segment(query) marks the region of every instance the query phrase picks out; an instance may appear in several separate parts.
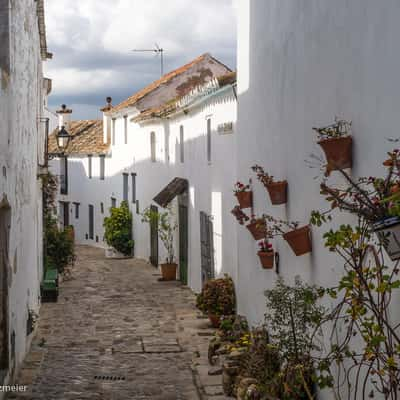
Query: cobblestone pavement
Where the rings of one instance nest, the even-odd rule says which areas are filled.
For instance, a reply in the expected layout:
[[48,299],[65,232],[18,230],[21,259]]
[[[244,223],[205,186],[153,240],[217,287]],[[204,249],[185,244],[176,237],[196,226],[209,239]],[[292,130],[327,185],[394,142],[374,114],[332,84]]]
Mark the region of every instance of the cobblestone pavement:
[[77,249],[77,259],[71,279],[62,283],[58,303],[43,303],[41,310],[39,324],[32,346],[16,381],[18,385],[28,385],[28,392],[9,395],[8,399],[53,400],[87,399],[94,400],[116,400],[133,399],[174,400],[222,399],[221,376],[209,376],[207,362],[207,343],[213,332],[209,327],[207,320],[200,318],[194,306],[194,294],[178,282],[158,282],[158,271],[145,262],[136,260],[115,260],[105,259],[103,250],[80,245]]

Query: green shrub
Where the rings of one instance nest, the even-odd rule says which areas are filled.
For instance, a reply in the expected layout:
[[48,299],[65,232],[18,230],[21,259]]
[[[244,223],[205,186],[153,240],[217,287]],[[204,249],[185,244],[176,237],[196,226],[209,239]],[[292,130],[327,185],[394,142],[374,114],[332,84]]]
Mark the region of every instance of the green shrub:
[[107,244],[111,246],[124,255],[131,255],[133,250],[134,242],[132,238],[132,214],[129,209],[127,201],[123,201],[119,207],[112,207],[110,210],[110,216],[105,218],[104,217],[105,239]]
[[233,280],[226,274],[224,278],[214,279],[207,281],[204,286],[201,293],[197,296],[197,300],[196,304],[197,308],[207,314],[214,314],[219,316],[224,315],[230,315],[235,314],[235,304],[236,306],[235,292]]

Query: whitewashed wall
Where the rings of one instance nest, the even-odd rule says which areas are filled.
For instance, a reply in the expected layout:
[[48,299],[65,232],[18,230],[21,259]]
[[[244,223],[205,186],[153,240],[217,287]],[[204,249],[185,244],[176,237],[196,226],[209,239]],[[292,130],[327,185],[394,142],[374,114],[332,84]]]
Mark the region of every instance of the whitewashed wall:
[[[42,117],[43,103],[42,63],[40,53],[37,11],[37,3],[32,0],[10,2],[9,12],[10,66],[9,71],[4,64],[0,65],[0,140],[0,207],[8,204],[11,208],[11,220],[9,250],[9,335],[15,334],[15,359],[10,359],[11,372],[17,370],[27,351],[31,337],[26,336],[28,308],[38,312],[40,293],[40,281],[42,277],[42,205],[41,184],[38,178],[38,162],[43,163],[44,125],[39,122],[39,117]],[[10,341],[10,357],[13,350]]]
[[[104,181],[99,179],[99,157],[92,156],[92,179],[88,179],[88,159],[85,155],[69,157],[69,193],[65,196],[60,195],[58,200],[70,202],[70,223],[75,227],[77,242],[105,247],[103,242],[104,230],[102,225],[104,217],[108,215],[112,197],[116,198],[118,206],[123,198],[123,173],[129,173],[129,204],[134,216],[135,255],[140,258],[149,259],[150,253],[150,234],[148,225],[141,222],[141,215],[136,213],[136,204],[132,204],[132,186],[131,173],[136,173],[136,196],[139,202],[139,213],[151,204],[153,198],[175,177],[187,178],[189,182],[189,285],[196,290],[201,289],[200,251],[200,210],[214,216],[215,267],[218,274],[225,272],[235,275],[237,260],[233,244],[237,240],[234,220],[230,213],[234,202],[230,195],[236,174],[235,155],[235,124],[231,134],[221,135],[216,132],[217,124],[236,121],[236,101],[232,88],[228,87],[199,104],[194,106],[187,115],[183,114],[172,116],[167,120],[150,121],[140,125],[129,120],[138,113],[132,109],[128,113],[128,144],[124,139],[124,113],[116,116],[115,129],[115,142],[106,158],[106,177]],[[88,204],[93,204],[95,209],[95,233],[99,238],[99,242],[85,239],[89,226],[88,213]],[[208,116],[212,121],[212,163],[207,162],[206,129]],[[180,124],[184,126],[185,138],[185,161],[181,165],[179,157]],[[150,161],[150,134],[153,130],[156,135],[156,162]],[[80,202],[80,218],[76,219],[72,202]],[[51,164],[54,173],[59,174],[59,160],[54,160]],[[165,251],[160,241],[159,246],[160,263],[165,259]],[[104,203],[105,214],[100,214],[100,202]]]
[[[306,223],[312,209],[325,209],[327,205],[319,194],[319,180],[312,179],[319,171],[310,169],[304,161],[312,153],[322,155],[311,127],[332,123],[335,115],[353,121],[354,161],[353,176],[379,175],[383,173],[382,161],[392,145],[385,140],[390,137],[398,137],[398,106],[400,99],[400,82],[398,78],[400,59],[398,48],[400,4],[397,0],[387,0],[384,4],[371,0],[311,0],[303,1],[281,0],[241,0],[239,4],[238,57],[238,117],[237,158],[238,178],[245,179],[251,174],[249,167],[258,162],[277,178],[287,179],[289,184],[289,198],[287,206],[272,206],[264,189],[259,184],[255,189],[255,207],[257,212],[267,212],[273,215]],[[238,288],[239,298],[239,311],[247,315],[252,323],[263,321],[264,307],[264,290],[273,286],[277,276],[275,272],[262,270],[257,259],[255,244],[244,230],[240,228],[238,236],[239,270]],[[284,240],[276,240],[275,245],[281,256],[281,275],[291,282],[296,274],[309,282],[325,286],[333,285],[343,273],[343,263],[328,252],[323,245],[322,234],[328,227],[313,229],[313,254],[295,257]],[[335,219],[333,226],[345,221],[350,223],[354,220],[346,213]],[[340,182],[335,172],[330,183]],[[400,320],[400,313],[398,307],[393,318]],[[330,393],[321,398],[331,399]]]

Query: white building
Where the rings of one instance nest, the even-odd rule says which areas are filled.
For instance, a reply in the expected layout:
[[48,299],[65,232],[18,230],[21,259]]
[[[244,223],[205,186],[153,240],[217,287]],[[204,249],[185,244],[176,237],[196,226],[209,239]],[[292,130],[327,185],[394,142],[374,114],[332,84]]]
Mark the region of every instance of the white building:
[[[165,259],[162,244],[158,243],[156,233],[151,236],[149,226],[141,222],[141,212],[150,205],[161,207],[152,199],[177,177],[175,192],[167,198],[173,202],[180,227],[176,245],[176,252],[180,267],[179,275],[182,281],[200,291],[202,275],[214,276],[225,271],[235,275],[236,253],[231,247],[236,241],[235,221],[230,214],[233,203],[231,196],[231,188],[235,178],[235,128],[236,114],[235,75],[225,66],[206,53],[186,65],[166,75],[115,107],[109,104],[103,109],[104,116],[103,121],[73,121],[69,109],[59,110],[60,126],[65,126],[73,137],[64,158],[53,160],[52,170],[62,177],[61,182],[67,182],[59,196],[61,223],[74,225],[77,242],[105,247],[103,221],[111,206],[127,199],[134,215],[135,256],[149,260],[156,266]],[[51,150],[57,151],[53,135],[50,140]]]
[[[288,183],[288,203],[284,206],[272,206],[262,185],[254,185],[255,195],[254,201],[256,214],[265,212],[276,217],[307,222],[313,209],[326,209],[328,205],[320,194],[319,181],[313,178],[319,170],[311,170],[305,161],[312,153],[323,156],[311,127],[328,125],[336,116],[353,121],[353,176],[383,176],[382,160],[393,146],[385,138],[399,138],[397,105],[400,101],[400,86],[398,75],[400,60],[398,49],[400,6],[398,1],[387,1],[384,6],[373,1],[355,0],[311,0],[303,2],[288,0],[244,0],[239,2],[238,66],[237,170],[239,179],[245,180],[252,175],[250,167],[257,162],[278,179],[286,179]],[[307,282],[329,287],[338,282],[343,273],[343,262],[325,248],[322,235],[330,226],[312,229],[313,253],[296,257],[283,239],[276,240],[273,245],[280,255],[280,274],[291,283],[298,274]],[[273,287],[277,276],[275,272],[260,269],[255,244],[244,229],[238,229],[238,279],[236,283],[239,301],[239,312],[245,314],[253,324],[262,321],[265,309],[264,290]],[[342,222],[351,223],[355,221],[349,214],[340,213],[330,227],[335,228]],[[399,307],[394,307],[393,320],[400,321]],[[331,393],[323,393],[319,399],[333,399]],[[332,174],[331,180],[333,184],[340,182],[337,174]]]
[[0,0],[0,120],[0,209],[0,276],[2,284],[0,292],[0,384],[11,381],[28,349],[32,335],[27,333],[29,314],[29,310],[38,312],[40,301],[40,282],[42,278],[42,201],[41,182],[38,176],[41,172],[40,165],[44,165],[45,125],[42,121],[45,98],[49,91],[48,80],[43,79],[42,62],[52,56],[47,52],[44,19],[44,10],[43,1],[25,0],[14,2]]

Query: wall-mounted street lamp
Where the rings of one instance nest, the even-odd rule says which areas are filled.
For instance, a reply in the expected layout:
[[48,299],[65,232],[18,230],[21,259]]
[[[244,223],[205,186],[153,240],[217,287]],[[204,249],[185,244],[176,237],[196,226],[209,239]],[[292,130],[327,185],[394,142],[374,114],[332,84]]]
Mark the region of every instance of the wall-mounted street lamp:
[[66,150],[71,139],[71,135],[67,132],[64,126],[63,127],[62,125],[61,130],[58,131],[57,136],[57,146],[62,155],[63,155]]

